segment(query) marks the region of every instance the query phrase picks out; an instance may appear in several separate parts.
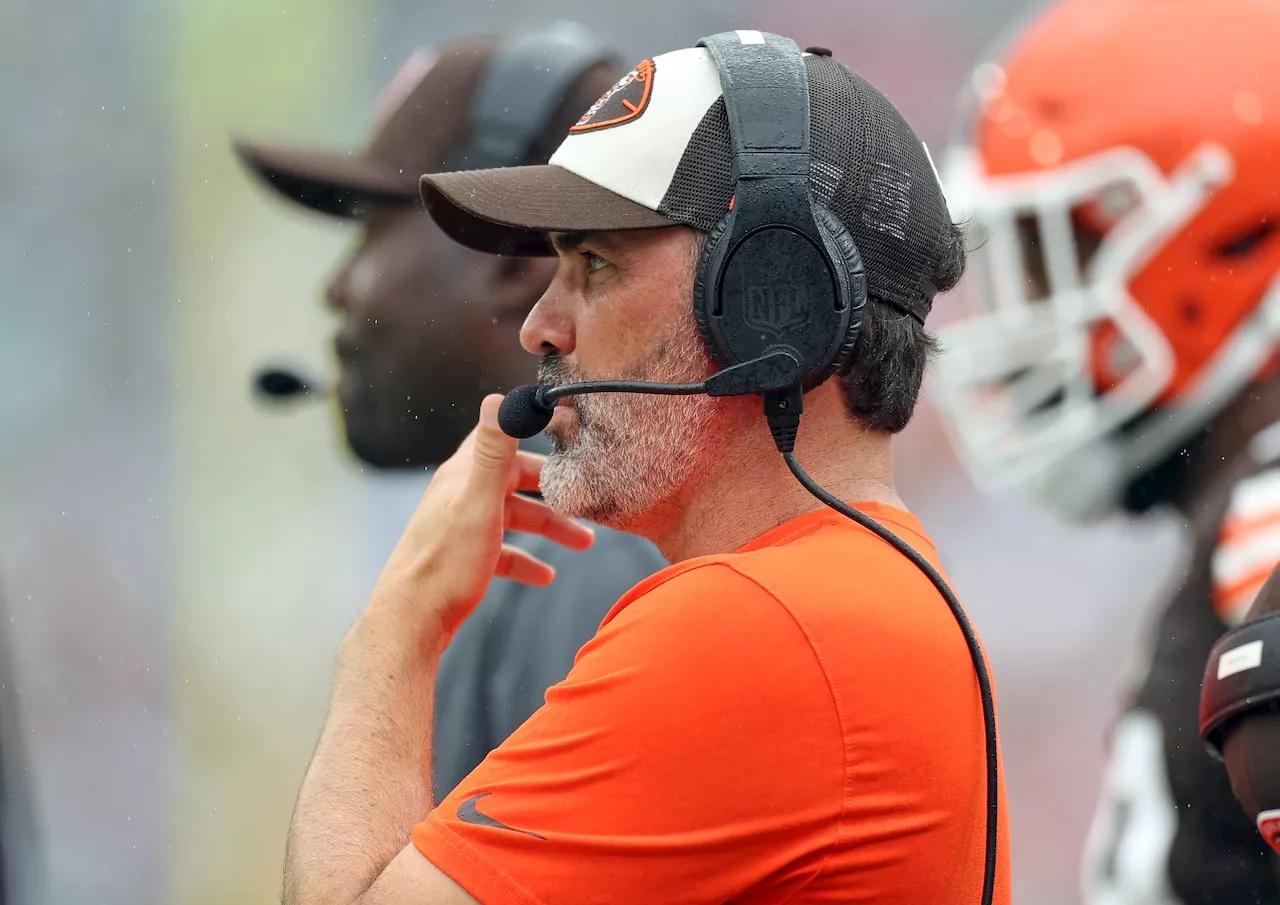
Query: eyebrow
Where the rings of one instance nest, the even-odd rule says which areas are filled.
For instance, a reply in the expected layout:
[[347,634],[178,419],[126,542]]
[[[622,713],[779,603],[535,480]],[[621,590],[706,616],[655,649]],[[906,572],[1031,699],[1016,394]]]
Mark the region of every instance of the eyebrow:
[[570,253],[580,248],[588,236],[587,232],[570,232],[566,233],[549,233],[550,242],[556,251],[562,253]]
[[563,254],[571,253],[580,249],[585,245],[589,244],[599,248],[603,251],[618,251],[620,247],[619,243],[610,239],[607,233],[584,231],[571,232],[550,233],[550,242],[556,251]]

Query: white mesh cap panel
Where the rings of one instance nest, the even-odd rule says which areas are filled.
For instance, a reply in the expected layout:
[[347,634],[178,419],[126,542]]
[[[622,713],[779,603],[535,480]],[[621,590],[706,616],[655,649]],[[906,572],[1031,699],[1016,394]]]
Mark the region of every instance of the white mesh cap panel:
[[652,83],[648,99],[641,113],[623,123],[570,134],[548,161],[630,200],[656,211],[665,195],[693,133],[713,103],[722,95],[718,70],[707,49],[690,47],[654,57]]

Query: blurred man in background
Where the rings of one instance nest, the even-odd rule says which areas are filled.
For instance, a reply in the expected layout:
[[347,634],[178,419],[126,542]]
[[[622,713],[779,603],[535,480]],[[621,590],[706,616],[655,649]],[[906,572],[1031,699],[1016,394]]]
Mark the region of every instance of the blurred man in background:
[[[435,226],[418,197],[418,177],[425,172],[544,163],[583,111],[622,75],[609,54],[600,51],[580,26],[561,24],[536,33],[460,40],[412,55],[382,93],[374,135],[360,153],[330,153],[238,142],[236,148],[246,165],[283,196],[326,215],[350,219],[361,227],[361,240],[330,282],[325,296],[340,320],[334,347],[341,367],[337,389],[348,446],[361,460],[382,470],[436,466],[455,450],[476,420],[480,398],[533,380],[536,368],[519,347],[518,327],[553,277],[555,262],[483,255],[456,245]],[[556,568],[573,559],[549,589],[499,581],[460,631],[442,661],[436,701],[434,785],[442,797],[542,703],[544,690],[567,675],[575,654],[623,592],[666,563],[652,544],[602,528],[590,553],[570,553],[531,534],[511,538]]]
[[1197,741],[1199,685],[1212,642],[1242,615],[1280,556],[1280,383],[1274,364],[1280,317],[1280,154],[1280,3],[1237,0],[1156,4],[1139,0],[1066,0],[1032,22],[1000,60],[979,67],[972,82],[979,101],[972,132],[947,160],[947,194],[958,215],[977,219],[984,248],[973,260],[981,312],[943,333],[936,393],[960,454],[982,487],[1019,488],[1062,517],[1076,521],[1170,505],[1185,522],[1191,544],[1135,681],[1128,711],[1115,728],[1105,786],[1086,848],[1083,882],[1089,904],[1212,903],[1239,905],[1280,901],[1280,886],[1267,848],[1233,800],[1226,774]]

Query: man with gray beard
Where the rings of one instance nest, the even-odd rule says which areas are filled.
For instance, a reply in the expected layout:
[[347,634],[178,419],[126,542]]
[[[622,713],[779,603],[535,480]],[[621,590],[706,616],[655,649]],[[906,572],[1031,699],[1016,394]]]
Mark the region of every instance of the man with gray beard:
[[[736,31],[640,63],[580,118],[547,165],[425,175],[422,190],[432,218],[451,238],[487,253],[556,256],[557,272],[519,331],[523,349],[542,358],[542,385],[484,398],[475,430],[435,475],[336,660],[331,710],[293,814],[285,870],[284,905],[434,905],[571,903],[872,902],[882,905],[1009,905],[1009,851],[990,683],[979,642],[942,577],[934,544],[895,491],[890,441],[909,422],[933,343],[923,324],[935,295],[956,285],[965,255],[924,146],[889,100],[825,51],[755,31]],[[433,746],[429,724],[440,658],[495,576],[540,586],[554,571],[527,550],[503,543],[503,528],[530,532],[568,549],[587,549],[595,537],[580,517],[650,539],[672,564],[625,593],[540,708],[436,807],[424,776]],[[545,428],[553,447],[547,458],[519,448],[516,438]]]

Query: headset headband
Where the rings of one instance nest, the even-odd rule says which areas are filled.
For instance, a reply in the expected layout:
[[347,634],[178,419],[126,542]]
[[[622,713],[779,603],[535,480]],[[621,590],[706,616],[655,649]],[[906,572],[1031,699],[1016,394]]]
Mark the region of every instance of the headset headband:
[[802,54],[793,39],[756,31],[724,32],[704,38],[697,43],[709,51],[719,70],[734,154],[734,179],[788,175],[808,177],[810,158],[809,98],[807,73]]
[[459,169],[482,169],[517,165],[525,162],[539,136],[578,80],[591,68],[614,59],[614,53],[596,46],[586,28],[566,21],[542,30],[514,35],[506,39],[487,66],[472,102],[470,115],[472,139],[459,158]]

